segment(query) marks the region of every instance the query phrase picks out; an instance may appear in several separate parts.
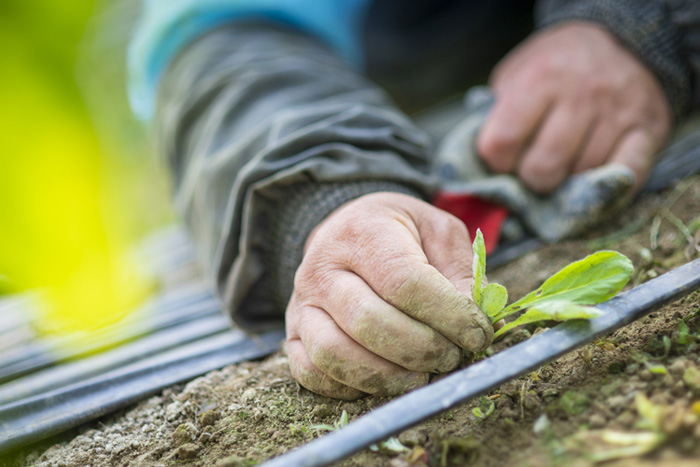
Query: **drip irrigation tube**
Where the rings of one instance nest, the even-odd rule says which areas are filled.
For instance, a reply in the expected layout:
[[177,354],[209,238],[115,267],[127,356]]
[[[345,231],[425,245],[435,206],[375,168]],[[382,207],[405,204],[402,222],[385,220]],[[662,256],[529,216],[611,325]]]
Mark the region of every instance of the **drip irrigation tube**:
[[300,466],[323,466],[343,459],[360,450],[383,440],[425,420],[481,395],[505,382],[522,375],[601,336],[606,335],[642,317],[663,305],[700,288],[700,258],[654,279],[597,306],[605,315],[590,321],[577,320],[563,323],[550,330],[422,388],[396,399],[349,424],[344,428],[309,443],[291,452],[265,463],[265,467]]

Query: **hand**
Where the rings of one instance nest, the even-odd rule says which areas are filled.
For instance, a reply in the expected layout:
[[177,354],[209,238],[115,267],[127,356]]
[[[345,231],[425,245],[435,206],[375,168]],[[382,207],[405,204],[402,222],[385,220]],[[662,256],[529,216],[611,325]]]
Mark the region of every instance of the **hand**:
[[455,368],[461,360],[461,348],[473,351],[484,350],[490,343],[494,332],[489,320],[470,298],[472,278],[472,253],[469,235],[463,223],[451,215],[410,196],[392,193],[374,193],[344,204],[316,227],[307,241],[305,255],[295,277],[295,287],[286,313],[287,349],[292,374],[305,388],[330,397],[352,400],[365,394],[395,395],[426,384],[430,372],[445,372]]
[[620,163],[629,167],[636,176],[635,188],[639,189],[648,176],[655,155],[667,139],[671,121],[669,106],[662,90],[654,75],[647,69],[608,32],[592,23],[570,22],[535,34],[504,58],[494,71],[490,83],[498,98],[478,138],[477,149],[487,166],[494,172],[517,174],[526,186],[538,193],[549,193],[558,187],[569,175],[608,163]]

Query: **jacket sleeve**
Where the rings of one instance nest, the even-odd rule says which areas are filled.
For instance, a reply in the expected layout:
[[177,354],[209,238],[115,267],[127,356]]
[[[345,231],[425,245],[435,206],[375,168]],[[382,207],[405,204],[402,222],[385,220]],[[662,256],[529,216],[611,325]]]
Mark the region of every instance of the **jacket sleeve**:
[[190,229],[206,267],[234,320],[247,329],[258,330],[280,325],[307,235],[326,215],[345,202],[371,192],[390,191],[426,197],[436,188],[429,175],[428,138],[392,105],[385,94],[313,38],[273,24],[235,23],[214,29],[186,47],[165,71],[158,89],[154,126],[159,152],[163,154],[173,174],[176,206]]
[[700,107],[700,4],[694,0],[540,0],[536,9],[536,23],[539,28],[570,20],[585,20],[594,22],[606,28],[624,44],[656,75],[664,90],[676,122],[690,111]]

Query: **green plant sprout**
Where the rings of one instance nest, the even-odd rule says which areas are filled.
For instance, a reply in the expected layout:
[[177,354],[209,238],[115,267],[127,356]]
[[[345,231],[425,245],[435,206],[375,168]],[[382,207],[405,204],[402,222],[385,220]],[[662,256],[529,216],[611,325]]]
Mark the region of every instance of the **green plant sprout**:
[[615,251],[599,251],[567,266],[547,279],[539,288],[506,307],[508,297],[507,290],[501,284],[487,283],[485,272],[486,258],[484,241],[481,231],[477,230],[473,245],[473,271],[472,298],[482,311],[495,323],[517,312],[525,311],[521,316],[500,328],[494,335],[494,340],[515,327],[543,320],[564,321],[574,319],[591,319],[599,316],[603,313],[592,306],[603,302],[615,296],[628,282],[633,272],[632,262],[625,256]]
[[495,408],[495,403],[487,398],[482,398],[480,401],[479,406],[473,408],[472,413],[480,420],[484,420],[490,416],[494,412]]
[[[376,444],[372,444],[369,449],[375,452],[382,450],[390,451],[397,453],[411,451],[406,447],[395,437],[390,437],[389,439],[380,442]],[[328,431],[329,432],[335,432],[347,426],[349,420],[346,410],[343,410],[339,419],[332,424],[334,425],[325,424],[315,425],[311,427],[311,429]]]
[[337,421],[333,422],[333,425],[323,424],[315,425],[311,427],[311,429],[318,430],[322,430],[332,432],[337,431],[344,427],[348,424],[348,415],[346,411],[347,410],[343,410],[340,417]]

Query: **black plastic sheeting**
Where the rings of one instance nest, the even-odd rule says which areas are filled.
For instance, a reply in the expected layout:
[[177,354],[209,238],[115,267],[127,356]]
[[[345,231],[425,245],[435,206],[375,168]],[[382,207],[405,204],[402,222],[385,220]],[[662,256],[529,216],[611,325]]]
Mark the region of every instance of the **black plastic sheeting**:
[[210,289],[203,284],[196,269],[192,247],[186,235],[179,228],[156,234],[146,242],[141,250],[142,258],[152,266],[153,273],[164,286],[162,292],[148,303],[128,315],[118,324],[81,337],[80,346],[65,345],[71,337],[51,338],[36,336],[31,325],[32,299],[29,295],[0,300],[0,441],[0,453],[36,442],[118,410],[156,393],[167,387],[230,364],[265,356],[277,350],[284,335],[282,330],[254,336],[233,328]]
[[700,258],[624,293],[597,307],[604,312],[603,316],[590,321],[580,320],[565,322],[546,332],[535,336],[519,344],[395,400],[350,423],[344,428],[313,441],[287,454],[274,459],[262,465],[269,467],[303,466],[307,467],[328,465],[432,417],[481,395],[505,382],[534,370],[538,367],[642,317],[663,305],[700,288]]

